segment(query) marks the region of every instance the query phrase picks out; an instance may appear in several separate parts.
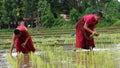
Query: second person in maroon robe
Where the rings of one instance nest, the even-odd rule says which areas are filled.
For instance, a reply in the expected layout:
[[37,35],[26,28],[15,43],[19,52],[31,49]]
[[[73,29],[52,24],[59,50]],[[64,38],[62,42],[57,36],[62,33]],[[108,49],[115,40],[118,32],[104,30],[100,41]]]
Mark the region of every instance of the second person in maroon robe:
[[98,36],[98,32],[97,34],[95,27],[96,29],[96,25],[101,18],[102,17],[102,13],[100,12],[95,13],[97,14],[89,14],[84,16],[77,22],[76,29],[76,43],[75,47],[78,48],[87,49],[94,48],[95,47],[94,40],[93,36]]

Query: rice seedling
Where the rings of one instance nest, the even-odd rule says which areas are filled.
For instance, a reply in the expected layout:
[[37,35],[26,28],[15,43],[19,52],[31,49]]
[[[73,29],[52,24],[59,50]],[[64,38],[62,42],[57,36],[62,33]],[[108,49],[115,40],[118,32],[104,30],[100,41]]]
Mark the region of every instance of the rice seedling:
[[[101,33],[98,37],[94,37],[95,39],[96,48],[94,49],[100,49],[98,50],[89,51],[89,50],[78,49],[78,51],[75,50],[73,51],[74,46],[73,46],[75,42],[75,37],[71,36],[67,34],[65,35],[60,35],[59,37],[55,37],[53,34],[51,37],[43,37],[39,38],[38,36],[33,36],[33,39],[35,43],[36,52],[35,53],[31,53],[29,54],[30,58],[30,63],[32,68],[119,68],[119,58],[120,54],[119,54],[118,50],[115,49],[117,43],[118,45],[120,41],[119,39],[120,37],[119,33]],[[9,56],[9,54],[7,54],[7,60],[9,64],[10,68],[17,68],[18,66],[18,64],[17,59],[14,59]],[[11,41],[8,38],[7,42]],[[21,62],[23,62],[22,60]]]
[[[54,47],[46,46],[37,46],[36,44],[36,47],[38,50],[45,51],[45,53],[38,55],[36,55],[33,53],[30,54],[32,65],[35,68],[40,68],[38,67],[47,68],[114,68],[116,66],[115,59],[116,57],[113,55],[111,55],[111,51],[107,51],[95,52],[85,52],[81,50],[77,53],[72,51],[64,51],[62,46],[60,47],[56,47],[52,46]],[[15,67],[14,68],[18,67],[15,65],[19,65],[16,63],[18,62],[14,60],[16,59],[12,60],[14,59],[10,59],[9,55],[8,58],[7,58],[11,65]],[[76,57],[74,56],[75,54],[76,56]],[[75,61],[77,62],[74,62]]]

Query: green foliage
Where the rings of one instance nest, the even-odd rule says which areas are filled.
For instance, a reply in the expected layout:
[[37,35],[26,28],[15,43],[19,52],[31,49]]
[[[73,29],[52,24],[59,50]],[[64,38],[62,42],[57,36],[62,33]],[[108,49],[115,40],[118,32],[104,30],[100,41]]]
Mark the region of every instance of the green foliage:
[[55,18],[59,17],[59,15],[64,13],[65,14],[69,14],[70,8],[68,1],[69,0],[47,0],[50,4],[52,13],[53,13]]
[[119,10],[120,3],[111,1],[111,2],[106,3],[105,5],[105,9],[103,13],[103,17],[101,21],[98,25],[98,27],[106,27],[110,26],[116,22],[119,18],[120,16],[119,17],[120,14],[118,10]]
[[44,26],[48,27],[52,27],[54,23],[54,17],[51,11],[50,10],[50,5],[48,5],[47,10],[46,9],[45,14],[43,18],[43,22]]
[[54,22],[54,18],[52,13],[49,13],[44,16],[42,18],[43,22],[42,20],[44,26],[47,27],[52,27]]
[[17,6],[17,1],[15,0],[2,0],[1,3],[1,9],[0,7],[1,11],[1,22],[0,23],[7,23],[7,24],[16,20],[17,20],[17,9],[16,11],[18,4]]
[[119,20],[115,22],[112,26],[120,26],[120,20]]
[[95,12],[99,10],[98,9],[96,6],[92,6],[87,8],[86,7],[85,14],[90,14]]
[[44,8],[40,10],[41,12],[41,21],[43,25],[43,26],[48,27],[52,27],[54,23],[54,17],[51,11],[50,12],[50,7],[49,3],[46,3],[46,8],[44,5]]
[[[49,27],[58,26],[60,27],[63,26],[64,21],[61,17],[60,19],[60,14],[66,14],[70,15],[70,19],[69,24],[73,24],[72,25],[76,23],[80,17],[86,14],[92,13],[97,11],[100,10],[103,12],[104,16],[103,18],[101,23],[99,23],[98,26],[102,27],[103,26],[109,26],[116,22],[119,18],[120,20],[120,3],[116,1],[112,0],[30,0],[1,0],[0,3],[0,24],[5,23],[9,24],[11,22],[19,20],[23,18],[23,17],[32,18],[30,19],[34,18],[37,19],[37,24],[39,23],[41,25],[45,27]],[[17,8],[21,9],[20,10],[20,12],[17,11]],[[102,23],[102,22],[106,22],[104,23]]]
[[10,11],[10,7],[9,9],[10,6],[11,5],[6,3],[11,1],[7,0],[6,1],[4,0],[2,3],[2,13],[1,11],[2,15],[1,19],[4,23],[8,23],[10,20],[10,13],[9,15]]
[[98,28],[109,27],[113,24],[108,22],[102,21],[100,21],[97,25]]
[[77,10],[73,8],[70,12],[70,16],[71,24],[75,24],[79,19],[81,15],[80,14]]
[[116,2],[110,2],[106,4],[105,8],[106,8],[105,12],[104,16],[105,14],[105,19],[108,20],[116,20],[119,16],[120,18],[119,14],[120,16],[120,14],[118,10],[120,6],[120,3]]
[[58,17],[57,20],[56,18],[53,26],[60,26],[64,24],[62,23],[65,23],[63,18],[62,17]]

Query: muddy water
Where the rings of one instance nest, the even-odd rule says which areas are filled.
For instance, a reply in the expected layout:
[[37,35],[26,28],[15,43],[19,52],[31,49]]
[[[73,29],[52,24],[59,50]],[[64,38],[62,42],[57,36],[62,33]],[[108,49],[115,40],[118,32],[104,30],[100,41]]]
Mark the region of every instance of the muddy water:
[[[9,50],[0,50],[0,68],[9,68],[9,65],[6,60],[5,55],[6,52],[9,52]],[[113,45],[116,47],[112,48],[112,53],[114,54],[115,53],[119,54],[120,50],[120,44],[115,44],[117,45]],[[64,48],[64,49],[67,53],[68,50],[68,52],[72,52],[72,49],[75,47],[72,45],[66,45],[65,43]],[[64,68],[65,65],[66,68],[70,68],[66,66],[70,66],[69,65],[66,61],[55,61],[52,63],[61,63],[62,62],[61,66],[62,65],[64,66],[60,68]],[[97,48],[97,47],[92,50],[96,52],[102,51],[106,51],[111,49],[109,48],[107,48],[107,47],[103,49],[104,48]],[[39,53],[38,51],[34,54],[41,55],[43,53],[45,52],[40,51]],[[118,56],[116,59],[116,63],[117,61],[119,66],[120,60],[120,59]],[[106,42],[103,44],[108,45],[112,43],[110,42],[106,43]],[[17,53],[13,53],[15,57],[16,54]],[[79,50],[76,50],[76,52],[79,52]],[[88,50],[82,50],[85,51],[90,51]],[[3,40],[0,40],[1,43]],[[120,66],[118,67],[116,68],[120,68]],[[5,37],[5,39],[6,39],[6,38]],[[8,38],[7,37],[7,39],[8,39]],[[99,45],[99,42],[98,43]],[[101,42],[100,41],[100,43],[101,43]],[[102,43],[103,43],[103,42],[102,41]],[[9,44],[10,44],[10,43],[9,42]],[[63,45],[63,44],[62,43],[62,45]],[[74,62],[75,62],[75,61],[74,60]]]
[[[6,60],[5,55],[6,57],[5,53],[10,51],[8,50],[0,50],[0,68],[9,68],[9,65]],[[94,48],[93,51],[96,52],[102,51],[106,51],[111,49],[113,54],[115,53],[119,53],[120,51],[120,44],[113,45],[116,47],[112,48],[103,48],[105,49],[101,48]],[[75,47],[71,45],[72,46],[66,45],[65,47],[64,45],[64,49],[67,53],[67,51],[72,53],[73,51],[71,50]],[[61,64],[65,66],[65,63],[67,65],[70,64],[65,61],[53,61],[57,63],[63,63]],[[40,55],[46,53],[43,51],[44,52],[40,51],[35,52],[36,55]],[[116,63],[117,61],[119,66],[120,60],[120,58],[118,56],[116,59]],[[13,56],[16,56],[16,53],[13,53]],[[84,49],[81,51],[90,51],[88,50],[84,50]],[[76,52],[79,52],[79,50],[76,50]],[[118,67],[119,68],[120,68],[120,66]],[[73,62],[74,62],[74,61],[73,60]],[[66,66],[66,67],[67,67],[68,66]]]
[[0,50],[0,68],[8,68],[8,64],[6,59],[5,56],[6,58],[5,53],[9,52],[9,50],[8,50]]

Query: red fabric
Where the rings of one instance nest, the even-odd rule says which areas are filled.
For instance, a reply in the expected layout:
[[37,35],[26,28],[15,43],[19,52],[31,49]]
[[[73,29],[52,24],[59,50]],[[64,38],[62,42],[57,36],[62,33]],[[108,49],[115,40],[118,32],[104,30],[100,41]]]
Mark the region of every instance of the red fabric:
[[24,43],[28,35],[28,32],[26,27],[22,25],[23,26],[18,26],[17,29],[19,29],[22,33],[20,37],[16,39],[16,50],[17,52],[28,53],[32,51],[33,53],[35,50],[32,40],[32,37],[30,37],[26,45],[25,44],[25,48],[22,47],[21,44]]
[[97,23],[96,19],[95,21],[95,16],[92,14],[88,15],[87,15],[82,18],[77,22],[76,29],[76,48],[90,49],[89,48],[90,46],[95,47],[94,41],[93,37],[91,40],[90,35],[91,33],[85,30],[83,27],[86,21],[86,23],[87,23],[89,28],[90,28],[92,31],[94,27]]

